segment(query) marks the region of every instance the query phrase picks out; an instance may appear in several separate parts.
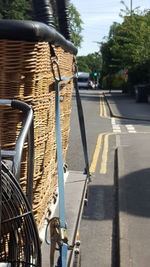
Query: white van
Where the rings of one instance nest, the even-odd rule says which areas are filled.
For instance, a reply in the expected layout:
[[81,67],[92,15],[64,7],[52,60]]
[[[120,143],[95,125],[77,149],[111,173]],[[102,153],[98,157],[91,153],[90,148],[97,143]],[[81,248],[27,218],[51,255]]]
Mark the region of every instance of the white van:
[[88,78],[90,78],[90,74],[85,72],[79,72],[78,75],[78,87],[81,88],[88,88],[86,89],[91,88],[92,88],[90,79]]

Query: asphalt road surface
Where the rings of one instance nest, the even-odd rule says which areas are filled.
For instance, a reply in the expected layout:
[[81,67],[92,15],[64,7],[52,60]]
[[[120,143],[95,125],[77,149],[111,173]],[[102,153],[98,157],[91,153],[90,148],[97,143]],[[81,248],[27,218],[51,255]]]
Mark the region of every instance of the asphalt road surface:
[[[104,102],[104,98],[101,91],[95,90],[80,90],[84,112],[87,137],[88,149],[90,166],[90,170],[92,174],[92,181],[89,187],[89,194],[88,206],[85,207],[80,231],[82,244],[81,247],[81,266],[110,266],[112,250],[112,234],[114,206],[113,196],[114,190],[113,186],[114,182],[114,157],[115,137],[112,133],[111,121],[109,117],[109,112],[108,108]],[[75,98],[73,96],[73,101],[71,123],[71,131],[70,142],[68,157],[68,161],[67,161],[69,169],[82,171],[84,168],[84,162],[78,122]],[[107,151],[108,147],[108,138],[111,146],[109,144],[109,154]],[[110,155],[106,160],[106,154]]]
[[[92,175],[92,181],[89,186],[88,196],[88,205],[84,209],[80,230],[81,242],[81,267],[99,266],[106,267],[124,267],[126,266],[145,267],[149,266],[150,258],[149,253],[150,241],[150,207],[149,203],[150,195],[150,183],[148,179],[150,175],[149,167],[150,165],[150,141],[150,104],[136,104],[135,100],[116,91],[112,91],[110,94],[101,90],[80,90],[85,118],[90,168]],[[78,121],[75,97],[73,95],[72,105],[71,128],[68,154],[67,157],[67,162],[69,170],[82,171],[84,168],[84,161]],[[146,230],[142,236],[141,229],[142,224]],[[143,252],[143,257],[141,257],[139,252]],[[140,177],[144,177],[143,181]],[[136,234],[137,230],[139,234]]]

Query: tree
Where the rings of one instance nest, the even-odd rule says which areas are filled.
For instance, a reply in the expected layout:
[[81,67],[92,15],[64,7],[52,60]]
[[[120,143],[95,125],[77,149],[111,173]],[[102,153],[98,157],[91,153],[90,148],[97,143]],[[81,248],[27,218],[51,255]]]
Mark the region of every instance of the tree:
[[18,20],[31,19],[31,1],[29,0],[0,0],[0,18],[3,19],[16,19]]
[[82,26],[83,22],[80,15],[75,6],[71,3],[70,2],[69,9],[70,26],[71,30],[71,37],[72,41],[75,45],[77,47],[81,47],[81,42],[83,41],[83,37],[82,37],[81,33],[83,29]]
[[77,57],[78,69],[81,73],[81,71],[92,73],[96,70],[97,72],[101,72],[102,64],[102,59],[100,53],[96,52],[94,53],[89,54],[86,56],[79,56]]
[[77,59],[78,71],[81,72],[86,72],[90,73],[91,71],[91,70],[88,65],[86,61],[86,56],[78,56]]
[[[123,18],[124,19],[122,24],[117,24],[115,23],[111,26],[108,38],[106,42],[101,43],[101,50],[103,61],[103,70],[106,74],[115,72],[121,69],[128,69],[130,75],[132,72],[132,76],[138,73],[138,77],[148,77],[148,73],[150,72],[149,68],[150,56],[150,11],[146,9],[143,13],[138,9],[136,9],[137,13],[132,12],[132,14],[128,15],[129,11],[127,9],[127,12]],[[143,73],[140,73],[142,69],[142,65],[143,67]],[[147,73],[144,73],[145,69]]]

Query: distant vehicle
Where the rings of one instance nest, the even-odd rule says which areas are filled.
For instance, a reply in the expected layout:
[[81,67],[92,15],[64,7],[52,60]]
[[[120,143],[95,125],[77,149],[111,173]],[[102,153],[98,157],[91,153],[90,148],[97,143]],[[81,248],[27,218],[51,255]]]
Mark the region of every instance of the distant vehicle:
[[95,85],[93,81],[91,80],[89,80],[89,88],[94,89],[95,87]]
[[84,88],[88,89],[90,88],[94,88],[94,84],[90,79],[90,73],[83,72],[79,72],[78,75],[78,87],[80,88]]

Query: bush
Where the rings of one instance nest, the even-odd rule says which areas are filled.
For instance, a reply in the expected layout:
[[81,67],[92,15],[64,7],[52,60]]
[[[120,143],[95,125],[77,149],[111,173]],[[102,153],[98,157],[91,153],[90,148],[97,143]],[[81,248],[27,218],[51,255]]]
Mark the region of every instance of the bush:
[[127,80],[127,76],[126,73],[118,74],[119,73],[115,73],[113,74],[109,74],[103,77],[103,82],[102,80],[103,88],[106,89],[122,89],[122,87],[126,84]]

